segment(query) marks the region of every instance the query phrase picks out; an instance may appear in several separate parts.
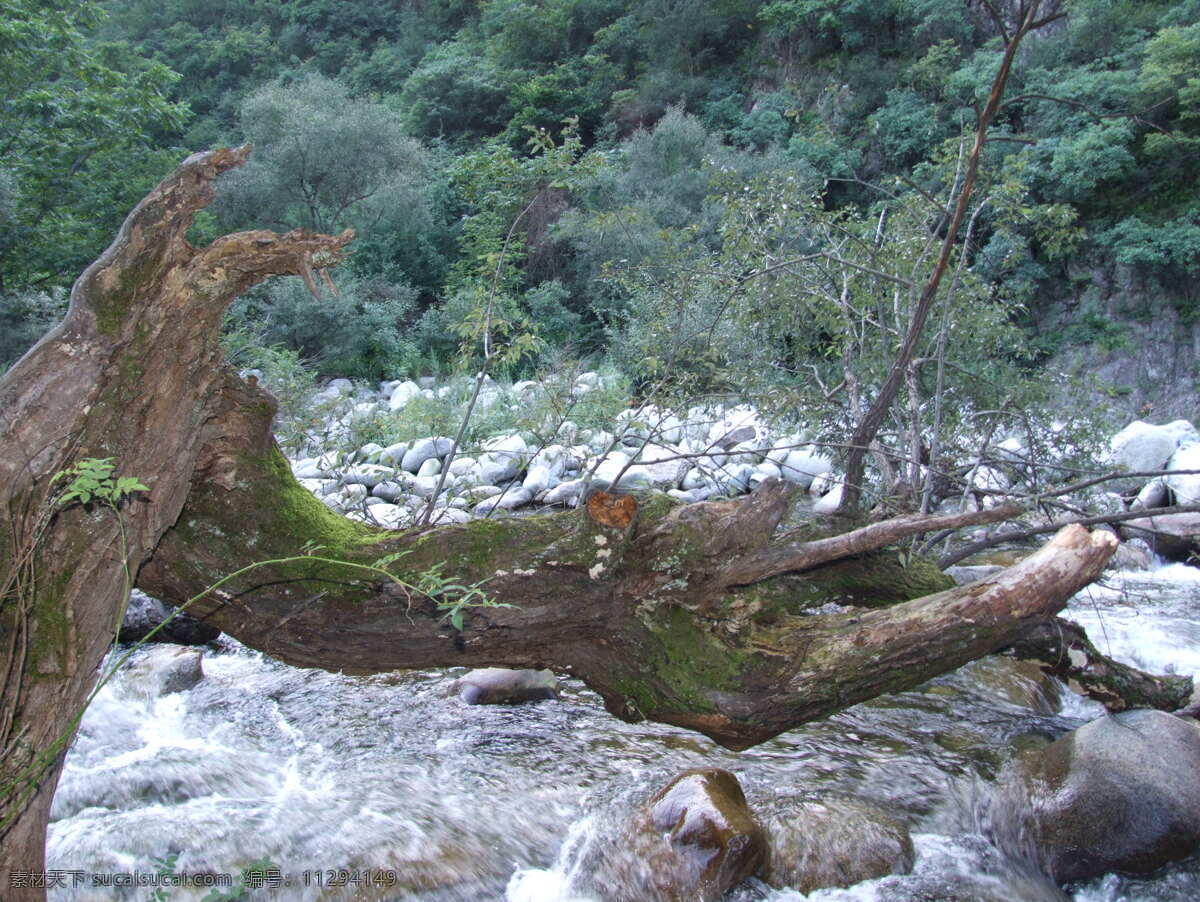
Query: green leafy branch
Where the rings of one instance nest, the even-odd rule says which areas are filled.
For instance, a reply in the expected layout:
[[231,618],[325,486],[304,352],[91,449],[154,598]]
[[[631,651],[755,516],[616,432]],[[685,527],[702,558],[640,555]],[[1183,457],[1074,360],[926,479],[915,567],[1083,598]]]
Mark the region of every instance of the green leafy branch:
[[115,508],[124,500],[135,493],[150,490],[135,477],[126,476],[114,478],[113,458],[86,458],[55,474],[51,479],[51,485],[65,479],[70,479],[65,491],[56,499],[60,507],[76,502],[87,505],[97,500]]
[[468,608],[514,608],[512,604],[500,602],[480,588],[490,580],[486,579],[466,585],[443,573],[444,562],[438,562],[427,569],[403,579],[386,568],[410,554],[407,549],[386,555],[367,565],[348,564],[348,566],[361,567],[384,575],[394,584],[399,586],[411,600],[413,593],[432,600],[439,611],[444,613],[439,622],[449,621],[456,630],[462,632],[464,611]]

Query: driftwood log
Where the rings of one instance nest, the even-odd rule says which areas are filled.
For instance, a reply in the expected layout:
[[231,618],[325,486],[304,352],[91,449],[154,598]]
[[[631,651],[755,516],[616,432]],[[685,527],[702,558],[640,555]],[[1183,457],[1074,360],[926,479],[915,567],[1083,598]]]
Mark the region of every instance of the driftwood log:
[[[1069,526],[1024,562],[980,582],[956,589],[931,561],[905,559],[885,547],[908,536],[1011,516],[1009,508],[949,516],[911,516],[854,528],[829,523],[778,533],[789,504],[789,488],[776,481],[745,500],[677,506],[663,496],[640,498],[618,518],[594,517],[584,510],[531,519],[482,520],[454,526],[389,534],[335,515],[296,483],[270,432],[274,400],[224,365],[217,338],[222,313],[237,294],[270,275],[297,273],[315,285],[313,270],[336,263],[350,237],[256,231],[230,235],[198,250],[185,237],[194,214],[211,199],[213,178],[247,158],[243,148],[192,155],[132,212],[111,248],[79,277],[66,320],[0,379],[0,491],[2,510],[0,645],[5,677],[0,704],[0,882],[7,898],[41,898],[40,889],[8,891],[7,874],[41,867],[49,806],[61,761],[122,615],[127,572],[147,592],[175,603],[191,597],[245,564],[286,557],[302,559],[255,569],[199,600],[189,609],[247,644],[293,664],[363,672],[454,664],[547,667],[584,679],[619,718],[647,718],[699,731],[732,748],[743,748],[876,695],[910,687],[1017,641],[1099,575],[1116,543],[1111,535]],[[302,554],[316,545],[321,557],[366,564],[403,551],[392,567],[413,581],[435,565],[464,585],[485,581],[487,593],[512,607],[468,608],[458,630],[430,598],[373,575]],[[102,505],[55,508],[53,475],[86,458],[113,458],[118,474],[138,477],[151,490],[116,513]]]

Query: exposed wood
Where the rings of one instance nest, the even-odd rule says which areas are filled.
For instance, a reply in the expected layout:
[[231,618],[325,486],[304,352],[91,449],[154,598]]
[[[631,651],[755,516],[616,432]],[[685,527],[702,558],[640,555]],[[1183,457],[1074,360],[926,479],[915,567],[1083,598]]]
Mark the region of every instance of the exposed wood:
[[1083,516],[1063,517],[1037,526],[999,531],[992,535],[957,548],[938,559],[938,566],[944,569],[952,566],[979,552],[1000,544],[1019,541],[1057,531],[1071,524],[1086,526],[1127,523],[1151,536],[1156,532],[1154,518],[1158,516],[1160,525],[1168,525],[1179,521],[1171,519],[1186,514],[1200,513],[1200,505],[1193,504]]
[[969,511],[952,514],[915,514],[896,517],[816,541],[788,541],[786,536],[761,552],[732,562],[722,575],[726,585],[742,585],[762,580],[785,572],[810,569],[823,563],[899,542],[906,538],[926,533],[1005,521],[1019,515],[1023,510],[1020,506],[1011,504],[978,511]]

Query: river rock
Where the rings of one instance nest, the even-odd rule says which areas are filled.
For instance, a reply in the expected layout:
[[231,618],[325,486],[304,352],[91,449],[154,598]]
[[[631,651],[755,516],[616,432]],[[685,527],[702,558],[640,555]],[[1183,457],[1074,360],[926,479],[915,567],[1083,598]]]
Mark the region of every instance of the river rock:
[[412,512],[407,506],[384,502],[380,498],[381,503],[369,506],[366,513],[367,520],[381,527],[389,529],[399,529],[411,524],[413,517]]
[[169,694],[188,690],[203,680],[202,653],[199,649],[177,646],[161,645],[152,648],[131,666],[130,680],[150,696]]
[[436,476],[440,474],[442,468],[439,458],[434,457],[426,460],[421,464],[417,471],[418,477],[425,477]]
[[979,493],[979,501],[985,509],[989,509],[1003,502],[1004,498],[999,494],[1007,491],[1011,486],[1009,479],[1003,472],[995,468],[986,466],[976,467],[971,475],[971,488]]
[[219,638],[220,630],[213,626],[189,615],[186,611],[175,613],[175,608],[136,589],[131,592],[120,631],[118,640],[123,643],[133,643],[141,640],[154,628],[175,614],[149,641],[171,643],[178,645],[202,645]]
[[400,467],[404,457],[407,452],[410,443],[406,442],[399,442],[388,446],[382,449],[379,453],[377,460],[378,463],[393,467]]
[[541,503],[548,505],[563,505],[572,506],[577,502],[587,483],[582,478],[561,483],[547,492],[541,499]]
[[844,492],[844,485],[839,483],[814,503],[812,509],[814,513],[823,515],[832,514],[840,507]]
[[1137,538],[1143,539],[1157,555],[1174,560],[1186,560],[1192,553],[1200,548],[1200,512],[1168,514],[1134,519],[1124,522],[1120,529],[1121,536],[1127,540]]
[[972,681],[984,688],[991,694],[1012,704],[1027,708],[1040,714],[1056,714],[1062,709],[1062,684],[1044,672],[1037,663],[1001,655],[990,655],[965,665],[963,672],[970,675]]
[[678,775],[635,816],[610,857],[600,865],[594,879],[605,902],[714,902],[743,880],[759,871],[767,863],[769,852],[767,835],[749,808],[735,775],[720,768],[697,768]]
[[470,472],[477,462],[474,457],[456,457],[451,463],[449,467],[450,474],[454,476],[463,476]]
[[1026,856],[1060,882],[1082,881],[1111,871],[1146,875],[1168,863],[1194,854],[1200,847],[1200,726],[1172,715],[1153,710],[1134,710],[1100,718],[1070,733],[1045,748],[1027,754],[1004,773],[995,798],[991,820],[996,841],[1011,854]]
[[[1174,497],[1176,504],[1194,504],[1200,502],[1200,474],[1172,474],[1165,476],[1164,481]],[[1189,444],[1176,450],[1165,466],[1170,470],[1200,470],[1200,444]]]
[[1119,544],[1116,551],[1106,565],[1105,569],[1112,571],[1141,571],[1150,569],[1154,562],[1154,553],[1147,542],[1138,538],[1134,538]]
[[806,894],[821,888],[847,887],[865,880],[910,872],[914,859],[914,849],[908,826],[870,803],[849,798],[830,797],[800,801],[789,809],[787,816],[773,819],[768,826],[772,841],[772,854],[765,880],[777,888],[792,887]]
[[380,454],[386,449],[377,443],[369,442],[360,447],[354,455],[356,459],[369,463],[374,463],[378,462]]
[[1158,426],[1138,420],[1128,425],[1110,440],[1110,459],[1118,466],[1131,471],[1146,471],[1162,469],[1178,447],[1180,435],[1178,430],[1168,426]]
[[477,462],[478,480],[479,484],[496,484],[513,479],[523,469],[528,449],[524,440],[519,434],[505,437],[492,438],[483,444],[484,452],[479,457]]
[[811,450],[801,448],[790,450],[778,465],[783,479],[794,483],[807,490],[815,478],[831,471],[834,464],[829,457]]
[[1170,493],[1167,483],[1164,478],[1158,477],[1146,483],[1138,493],[1135,499],[1130,506],[1132,510],[1141,510],[1165,506],[1170,503]]
[[717,476],[718,488],[728,495],[735,495],[743,493],[749,490],[755,471],[754,465],[745,463],[727,465]]
[[421,389],[415,382],[409,381],[405,381],[396,386],[393,390],[388,402],[388,406],[391,411],[396,411],[402,409],[415,398],[421,395]]
[[340,478],[342,483],[348,486],[352,485],[361,486],[371,489],[394,476],[394,469],[376,464],[363,464],[357,465],[343,473]]
[[432,525],[460,524],[468,522],[473,519],[472,515],[468,512],[454,507],[449,506],[436,508],[430,517],[429,522]]
[[402,496],[407,494],[407,486],[396,481],[390,480],[378,484],[373,488],[371,493],[373,497],[379,498],[387,502],[394,502]]
[[416,473],[427,460],[440,458],[448,454],[453,446],[453,440],[447,437],[432,437],[415,440],[402,458],[401,467],[407,471]]
[[527,670],[499,668],[485,668],[471,671],[451,684],[451,692],[456,693],[468,704],[475,705],[498,704],[517,704],[559,697],[557,677],[550,670]]
[[497,509],[504,510],[514,510],[530,503],[533,499],[534,493],[522,487],[523,488],[511,488],[492,497],[488,497],[476,504],[473,510],[476,515],[483,515]]
[[328,472],[319,467],[315,458],[307,458],[293,461],[291,465],[294,476],[299,480],[305,480],[324,479],[328,474]]
[[528,468],[522,483],[522,488],[535,495],[545,491],[549,488],[554,478],[547,466],[540,464],[531,464]]

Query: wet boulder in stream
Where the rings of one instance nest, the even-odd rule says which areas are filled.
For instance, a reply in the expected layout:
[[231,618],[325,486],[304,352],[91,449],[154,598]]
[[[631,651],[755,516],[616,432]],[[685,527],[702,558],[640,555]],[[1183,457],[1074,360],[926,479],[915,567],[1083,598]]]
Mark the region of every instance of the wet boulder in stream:
[[769,850],[767,834],[751,812],[736,776],[721,768],[699,768],[681,772],[634,817],[606,859],[602,861],[593,877],[602,898],[609,902],[714,902],[743,880],[759,872],[768,862]]
[[147,640],[181,645],[203,645],[220,637],[220,630],[136,589],[131,592],[119,634],[119,642],[132,643],[142,640],[161,624],[165,624]]
[[871,803],[848,798],[830,797],[804,800],[789,808],[787,818],[777,818],[768,825],[772,838],[771,864],[764,878],[773,886],[794,888],[805,894],[821,888],[848,887],[865,880],[910,872],[914,859],[914,848],[908,827]]
[[471,671],[451,684],[451,691],[458,694],[462,700],[471,705],[502,704],[515,704],[557,698],[559,694],[556,676],[550,670],[517,670],[502,668],[484,668]]
[[204,678],[201,650],[182,646],[159,645],[148,648],[130,669],[132,681],[149,697],[160,696],[190,690]]
[[1101,718],[1020,759],[1002,777],[990,817],[996,841],[1011,854],[1029,857],[1060,883],[1082,880],[1110,872],[1146,874],[1200,850],[1200,729],[1191,722],[1157,710],[1134,710]]

